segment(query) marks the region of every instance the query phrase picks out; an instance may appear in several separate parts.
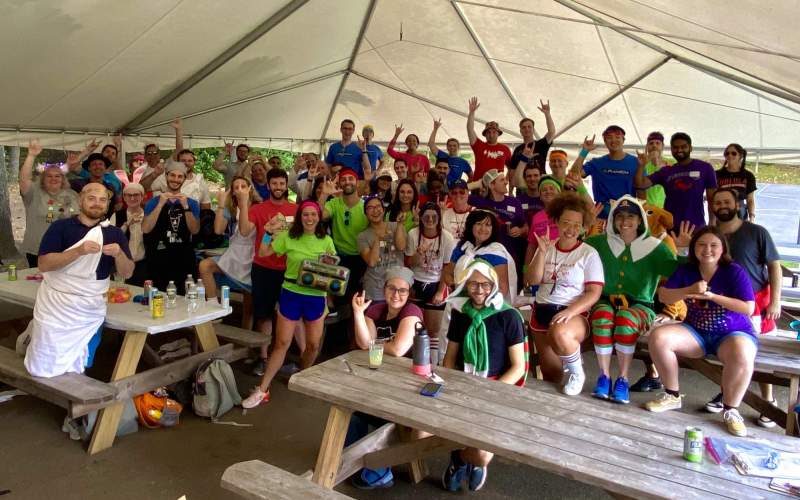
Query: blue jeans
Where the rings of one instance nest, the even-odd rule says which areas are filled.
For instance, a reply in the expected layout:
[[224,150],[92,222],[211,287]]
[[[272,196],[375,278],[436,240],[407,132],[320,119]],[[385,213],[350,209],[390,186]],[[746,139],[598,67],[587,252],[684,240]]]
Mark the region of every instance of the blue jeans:
[[684,322],[680,324],[693,335],[700,346],[703,350],[705,356],[716,355],[720,345],[725,340],[730,337],[742,336],[746,337],[752,341],[757,351],[759,342],[753,334],[741,331],[734,331],[723,333],[711,333],[696,329],[692,326]]

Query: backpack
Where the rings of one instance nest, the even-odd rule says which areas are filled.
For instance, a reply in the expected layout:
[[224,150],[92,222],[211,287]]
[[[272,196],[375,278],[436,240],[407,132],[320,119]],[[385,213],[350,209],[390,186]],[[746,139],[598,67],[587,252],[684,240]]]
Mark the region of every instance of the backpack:
[[193,410],[198,416],[210,418],[215,421],[235,406],[241,404],[241,398],[239,394],[231,367],[225,360],[213,358],[202,363],[198,368],[195,375],[193,391]]

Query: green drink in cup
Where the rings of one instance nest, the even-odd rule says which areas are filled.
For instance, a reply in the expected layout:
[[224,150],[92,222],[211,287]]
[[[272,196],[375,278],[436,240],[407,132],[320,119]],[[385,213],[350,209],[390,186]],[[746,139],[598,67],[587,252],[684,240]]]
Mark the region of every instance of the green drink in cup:
[[382,340],[371,340],[369,346],[369,369],[377,369],[381,366],[383,357],[384,344]]

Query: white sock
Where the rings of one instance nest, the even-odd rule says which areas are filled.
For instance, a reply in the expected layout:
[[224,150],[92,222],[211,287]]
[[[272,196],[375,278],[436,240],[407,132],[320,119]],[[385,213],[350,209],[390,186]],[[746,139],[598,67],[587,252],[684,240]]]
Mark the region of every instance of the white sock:
[[581,357],[580,346],[575,352],[569,355],[565,356],[560,356],[564,369],[577,374],[583,374],[582,360]]

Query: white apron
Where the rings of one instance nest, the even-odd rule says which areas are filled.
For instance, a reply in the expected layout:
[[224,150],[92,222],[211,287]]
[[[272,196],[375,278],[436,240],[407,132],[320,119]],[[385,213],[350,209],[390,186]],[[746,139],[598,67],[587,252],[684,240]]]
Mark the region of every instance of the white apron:
[[[28,328],[31,335],[24,362],[26,369],[34,376],[51,377],[70,372],[82,373],[88,358],[88,344],[104,321],[107,307],[106,294],[109,287],[109,279],[100,280],[96,279],[96,270],[102,255],[102,251],[82,256],[61,269],[42,273],[43,280],[37,293],[32,320]],[[101,224],[91,228],[83,239],[73,245],[70,249],[81,245],[86,241],[94,241],[102,247],[103,239]]]

